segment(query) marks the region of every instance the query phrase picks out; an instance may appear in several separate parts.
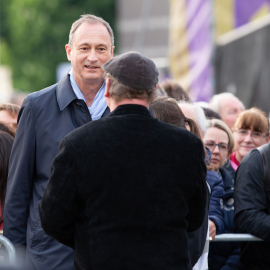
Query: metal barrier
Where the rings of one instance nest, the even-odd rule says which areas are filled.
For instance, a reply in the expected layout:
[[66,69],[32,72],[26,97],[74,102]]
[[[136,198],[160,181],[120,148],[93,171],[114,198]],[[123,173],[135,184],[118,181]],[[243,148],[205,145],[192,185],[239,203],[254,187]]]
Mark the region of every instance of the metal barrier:
[[263,240],[250,234],[219,234],[221,235],[216,235],[214,240],[211,240],[211,242],[223,242],[238,241],[236,242],[245,241],[263,241]]
[[9,259],[9,263],[11,264],[15,264],[16,260],[16,252],[14,247],[12,243],[5,237],[1,235],[0,236],[0,244],[2,244],[5,248],[7,251]]

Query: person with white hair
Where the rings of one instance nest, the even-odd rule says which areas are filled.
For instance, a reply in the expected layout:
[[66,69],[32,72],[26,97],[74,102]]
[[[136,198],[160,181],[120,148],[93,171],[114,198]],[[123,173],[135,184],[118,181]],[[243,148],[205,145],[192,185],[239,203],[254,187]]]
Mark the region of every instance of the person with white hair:
[[213,96],[209,103],[209,107],[207,108],[211,109],[219,114],[222,118],[223,122],[232,130],[232,128],[238,115],[243,111],[245,110],[245,108],[243,104],[236,96],[231,93],[227,92],[225,92]]
[[178,103],[185,116],[192,119],[193,120],[198,124],[201,130],[201,133],[202,137],[203,137],[209,125],[203,110],[198,104],[188,102],[184,101],[181,101]]

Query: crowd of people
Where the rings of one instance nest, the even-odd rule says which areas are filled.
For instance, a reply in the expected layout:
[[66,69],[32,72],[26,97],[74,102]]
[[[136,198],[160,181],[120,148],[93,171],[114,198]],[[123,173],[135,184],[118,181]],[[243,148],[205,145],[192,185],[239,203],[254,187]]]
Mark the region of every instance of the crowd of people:
[[[231,93],[224,93],[213,96],[206,109],[194,103],[178,83],[170,80],[159,84],[157,68],[152,60],[136,52],[130,52],[114,57],[114,36],[110,25],[101,18],[93,15],[82,15],[71,27],[66,53],[72,67],[59,83],[28,95],[21,106],[6,104],[0,104],[0,230],[20,252],[20,259],[16,269],[58,270],[79,269],[156,269],[233,270],[270,269],[270,187],[267,158],[269,137],[269,120],[264,112],[257,108],[246,109],[241,101]],[[263,242],[210,242],[221,233],[248,233],[261,238]]]

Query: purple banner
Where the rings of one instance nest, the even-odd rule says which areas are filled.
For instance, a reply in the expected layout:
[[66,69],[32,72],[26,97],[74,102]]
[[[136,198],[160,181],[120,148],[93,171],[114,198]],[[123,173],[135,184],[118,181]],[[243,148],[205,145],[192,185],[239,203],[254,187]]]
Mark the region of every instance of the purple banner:
[[266,4],[270,5],[270,0],[235,0],[235,26],[236,28],[241,26],[249,22],[254,14],[265,4]]
[[190,73],[192,80],[190,88],[190,95],[194,101],[204,101],[208,102],[213,94],[213,76],[212,65],[211,65],[213,46],[211,26],[212,20],[212,5],[211,1],[207,0],[186,0],[187,38],[188,36],[188,50],[190,54]]

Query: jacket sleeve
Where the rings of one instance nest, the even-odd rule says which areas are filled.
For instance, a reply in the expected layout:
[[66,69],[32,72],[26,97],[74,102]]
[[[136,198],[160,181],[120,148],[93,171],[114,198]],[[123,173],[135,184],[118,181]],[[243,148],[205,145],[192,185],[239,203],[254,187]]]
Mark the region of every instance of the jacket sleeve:
[[24,102],[18,116],[18,126],[11,154],[9,166],[9,172],[6,197],[4,209],[4,234],[13,244],[20,245],[26,245],[26,236],[27,222],[29,214],[29,208],[32,191],[33,177],[35,169],[35,115],[32,108],[30,99],[28,96]]
[[74,249],[74,239],[75,223],[77,215],[77,203],[76,196],[77,192],[76,177],[77,179],[76,173],[77,171],[75,154],[67,139],[65,137],[60,144],[60,152],[53,162],[52,167],[51,175],[41,202],[39,205],[39,212],[41,221],[41,225],[44,231],[50,236],[51,236],[61,243]]
[[236,174],[235,189],[235,216],[234,220],[236,228],[239,232],[244,233],[248,233],[256,236],[261,238],[266,241],[270,241],[270,215],[267,215],[266,210],[266,196],[264,187],[263,172],[263,163],[262,158],[258,150],[254,148],[249,154],[245,156],[238,169]]
[[204,161],[205,157],[203,146],[200,140],[197,140],[198,144],[194,147],[199,151],[194,154],[195,159],[192,164],[197,166],[192,172],[192,177],[197,183],[197,188],[194,195],[192,199],[189,203],[189,212],[186,218],[188,222],[188,226],[187,231],[191,232],[196,230],[200,228],[203,223],[206,214],[207,214],[205,210],[208,203],[208,188],[206,182],[206,166]]
[[212,192],[210,198],[209,215],[209,219],[215,224],[216,228],[216,234],[219,234],[224,233],[224,222],[223,211],[222,211],[220,202],[222,199],[224,194],[224,190],[222,178],[216,172],[212,171],[208,171],[207,174],[207,180],[211,188]]

